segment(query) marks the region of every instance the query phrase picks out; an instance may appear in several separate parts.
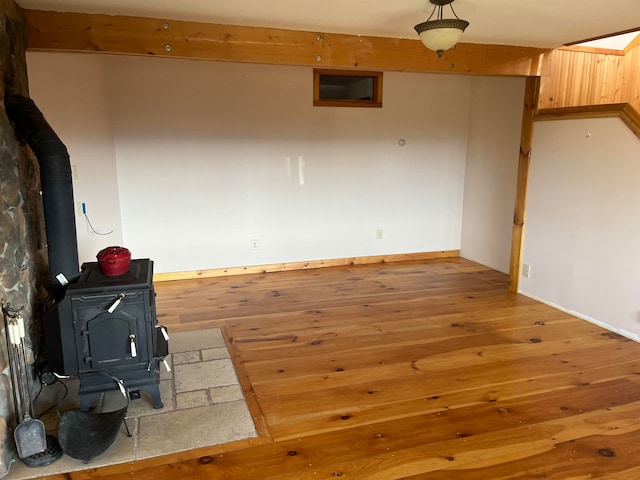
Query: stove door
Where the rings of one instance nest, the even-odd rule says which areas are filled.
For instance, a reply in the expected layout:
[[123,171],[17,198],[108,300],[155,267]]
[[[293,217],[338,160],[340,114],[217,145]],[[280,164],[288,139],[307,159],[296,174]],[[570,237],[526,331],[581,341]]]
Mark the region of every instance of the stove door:
[[145,291],[121,293],[122,297],[115,308],[111,308],[119,298],[119,294],[97,295],[86,295],[74,297],[72,301],[73,307],[74,327],[76,335],[78,366],[79,373],[102,371],[111,374],[118,370],[131,368],[137,365],[147,369],[153,353],[148,344],[150,340],[148,330],[152,329]]
[[103,369],[118,365],[140,362],[137,344],[137,338],[136,317],[124,311],[111,314],[103,313],[87,322],[85,336],[88,346],[89,355],[86,361],[92,369]]

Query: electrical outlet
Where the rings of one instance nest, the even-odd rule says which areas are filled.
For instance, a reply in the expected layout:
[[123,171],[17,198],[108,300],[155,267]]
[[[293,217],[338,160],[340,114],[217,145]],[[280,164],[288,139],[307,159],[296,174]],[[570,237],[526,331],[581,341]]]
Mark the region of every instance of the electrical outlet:
[[530,264],[523,264],[522,267],[522,276],[526,278],[530,278],[531,277],[531,273],[532,267]]
[[376,232],[376,239],[378,240],[382,240],[383,238],[383,229],[377,229]]
[[83,203],[81,202],[75,202],[75,213],[76,217],[82,217],[83,215],[83,206],[82,208]]
[[255,240],[251,240],[251,250],[258,250],[259,246],[259,243],[257,239],[253,239]]

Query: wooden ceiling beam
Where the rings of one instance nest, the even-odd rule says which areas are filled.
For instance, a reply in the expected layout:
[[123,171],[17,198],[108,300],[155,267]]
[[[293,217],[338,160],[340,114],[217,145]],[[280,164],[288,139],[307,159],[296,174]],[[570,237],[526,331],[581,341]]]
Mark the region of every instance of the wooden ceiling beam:
[[433,52],[425,48],[419,40],[401,39],[218,24],[111,15],[51,12],[35,10],[24,10],[27,28],[28,50],[87,52],[271,64],[391,71],[401,71],[511,76],[540,76],[546,72],[550,50],[537,48],[472,44],[461,43],[440,58]]

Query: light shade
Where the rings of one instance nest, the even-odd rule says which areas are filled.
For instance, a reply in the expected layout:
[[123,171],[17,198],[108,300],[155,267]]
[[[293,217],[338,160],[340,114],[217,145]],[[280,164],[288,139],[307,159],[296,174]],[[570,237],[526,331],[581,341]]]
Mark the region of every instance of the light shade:
[[[442,5],[449,4],[454,0],[431,0],[431,3],[435,4],[434,10],[428,20],[415,26],[414,28],[418,34],[423,44],[428,48],[437,52],[440,58],[444,51],[454,47],[460,39],[464,31],[468,27],[469,22],[459,19],[451,7],[453,13],[456,18],[450,19],[442,19]],[[437,8],[439,19],[431,20]]]

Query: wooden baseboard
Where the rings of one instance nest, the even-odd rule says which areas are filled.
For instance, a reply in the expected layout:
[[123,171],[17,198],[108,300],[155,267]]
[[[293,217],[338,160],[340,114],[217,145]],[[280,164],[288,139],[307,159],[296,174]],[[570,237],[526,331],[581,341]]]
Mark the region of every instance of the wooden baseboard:
[[154,282],[182,280],[237,275],[312,269],[330,267],[408,261],[414,261],[458,257],[460,250],[446,250],[444,251],[411,253],[403,254],[395,254],[322,260],[309,261],[238,267],[163,273],[154,274]]

